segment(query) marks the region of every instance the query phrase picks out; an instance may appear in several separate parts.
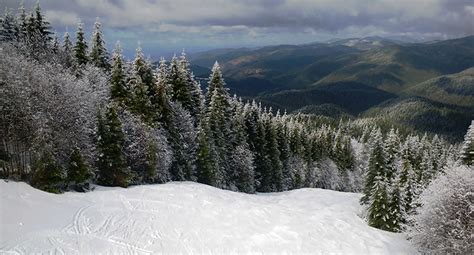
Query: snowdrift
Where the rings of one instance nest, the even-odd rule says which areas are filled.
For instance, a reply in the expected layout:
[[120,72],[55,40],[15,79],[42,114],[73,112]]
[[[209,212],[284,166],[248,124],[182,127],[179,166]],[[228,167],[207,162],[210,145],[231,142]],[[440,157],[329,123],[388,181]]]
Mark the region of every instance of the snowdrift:
[[131,187],[127,189],[98,187],[93,192],[81,193],[50,194],[35,189],[24,183],[0,181],[0,253],[25,254],[38,253],[67,254],[94,254],[98,253],[131,254],[179,254],[281,253],[302,254],[408,254],[417,253],[401,235],[382,231],[370,227],[356,215],[360,209],[358,202],[360,195],[319,189],[302,189],[287,192],[251,195],[222,190],[200,184],[188,182],[177,182],[159,185],[148,185]]

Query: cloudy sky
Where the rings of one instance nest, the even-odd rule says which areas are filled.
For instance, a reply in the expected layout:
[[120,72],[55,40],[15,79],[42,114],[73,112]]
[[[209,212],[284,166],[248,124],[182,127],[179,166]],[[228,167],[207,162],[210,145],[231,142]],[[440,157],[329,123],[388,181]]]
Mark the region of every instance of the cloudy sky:
[[[474,0],[468,0],[41,0],[41,7],[58,34],[67,31],[74,33],[78,21],[84,22],[87,29],[91,28],[97,16],[102,23],[109,48],[119,39],[129,55],[139,43],[153,57],[175,51],[179,51],[184,48],[191,52],[215,48],[232,47],[246,47],[276,44],[297,44],[338,38],[359,37],[376,35],[390,37],[403,37],[430,40],[474,35]],[[0,0],[0,5],[17,9],[20,0]],[[26,9],[32,8],[36,0],[25,0]]]

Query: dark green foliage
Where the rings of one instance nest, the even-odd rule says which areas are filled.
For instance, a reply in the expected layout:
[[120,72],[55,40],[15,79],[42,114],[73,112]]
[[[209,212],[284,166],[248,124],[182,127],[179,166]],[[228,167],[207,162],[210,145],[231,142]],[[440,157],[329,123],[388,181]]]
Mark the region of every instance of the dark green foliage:
[[363,197],[361,199],[361,203],[365,204],[369,203],[371,195],[373,194],[373,188],[375,184],[377,177],[382,178],[384,182],[385,180],[386,163],[382,142],[382,135],[380,130],[374,130],[372,133],[372,138],[373,140],[369,142],[370,146],[371,146],[371,150],[369,158],[368,168],[366,173],[363,193]]
[[368,214],[368,222],[370,226],[384,230],[391,230],[390,223],[389,224],[390,219],[389,214],[390,216],[389,206],[388,208],[389,201],[386,184],[382,176],[377,176],[374,181],[374,184],[371,191],[371,195]]
[[122,52],[119,42],[117,42],[116,46],[112,60],[111,81],[111,98],[116,100],[124,104],[127,104],[129,100],[129,93],[126,86],[126,79],[123,65]]
[[197,142],[198,146],[197,148],[196,171],[197,181],[201,183],[207,184],[212,186],[216,186],[216,165],[214,155],[215,157],[214,151],[212,151],[211,144],[209,140],[209,132],[207,128],[203,122],[200,127],[198,134]]
[[107,71],[110,67],[107,50],[106,48],[101,29],[101,25],[98,19],[95,23],[94,28],[94,32],[91,41],[91,51],[89,57],[91,63],[100,68],[102,68]]
[[88,46],[85,40],[83,28],[83,24],[79,23],[77,28],[76,37],[76,43],[74,47],[74,54],[75,62],[78,66],[85,65],[89,60],[87,52]]
[[118,116],[115,106],[111,105],[106,109],[105,116],[99,116],[98,132],[99,138],[98,145],[99,153],[98,169],[99,167],[98,182],[99,184],[107,186],[116,186],[127,187],[131,180],[131,174],[127,167],[125,158],[123,152],[124,140],[125,142],[124,134],[122,130],[122,124]]
[[58,164],[53,157],[49,152],[44,152],[40,159],[34,164],[33,169],[34,173],[31,180],[31,185],[36,188],[40,189],[47,192],[55,193],[59,193],[63,190],[65,183],[65,175],[63,169]]
[[1,19],[0,28],[0,41],[5,41],[5,42],[17,40],[19,33],[19,28],[16,20],[14,16],[10,10],[9,9],[5,9],[5,11],[4,15]]
[[80,152],[77,147],[71,154],[69,161],[69,164],[67,170],[67,179],[68,183],[72,185],[73,189],[77,191],[84,191],[89,189],[89,182],[92,178],[92,174],[89,168],[84,161]]

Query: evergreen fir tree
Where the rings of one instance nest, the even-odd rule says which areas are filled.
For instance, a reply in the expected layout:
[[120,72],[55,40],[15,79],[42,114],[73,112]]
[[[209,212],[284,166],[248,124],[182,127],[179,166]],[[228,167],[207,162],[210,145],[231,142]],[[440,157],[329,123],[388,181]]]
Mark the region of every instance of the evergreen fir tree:
[[394,128],[391,128],[384,142],[384,149],[386,157],[386,172],[387,182],[390,184],[392,180],[393,176],[396,171],[396,158],[398,157],[399,151],[400,141],[398,132],[397,130],[396,132]]
[[99,136],[98,146],[99,154],[98,169],[99,167],[98,183],[107,186],[116,186],[127,187],[131,180],[131,174],[126,165],[126,160],[123,151],[125,138],[122,129],[122,124],[118,116],[115,106],[111,105],[106,110],[105,116],[99,116],[98,134]]
[[157,114],[156,116],[157,120],[165,125],[165,127],[169,127],[171,120],[171,115],[172,115],[170,103],[170,94],[172,93],[169,84],[168,86],[167,74],[168,74],[166,62],[164,58],[161,58],[159,67],[156,76],[156,83],[155,85],[157,89],[156,93],[158,93],[152,98],[152,102]]
[[196,170],[197,182],[215,186],[216,184],[216,174],[217,168],[215,158],[215,151],[213,151],[212,144],[209,138],[210,137],[209,130],[205,121],[201,121],[198,130],[197,145],[198,143],[197,149]]
[[4,16],[3,16],[1,20],[0,35],[0,41],[8,42],[10,41],[14,41],[18,38],[19,28],[16,20],[10,9],[5,8]]
[[168,82],[172,89],[172,100],[179,103],[186,109],[191,112],[192,108],[192,98],[190,89],[190,85],[187,84],[186,78],[183,72],[188,71],[183,69],[184,62],[182,65],[179,61],[177,57],[173,56],[172,60],[171,60],[169,69]]
[[82,156],[78,148],[75,148],[71,154],[69,161],[69,165],[67,169],[67,177],[68,183],[72,184],[73,189],[77,191],[83,192],[89,189],[89,185],[88,181],[92,178],[92,174],[89,169],[82,157]]
[[39,0],[38,0],[35,7],[34,11],[35,17],[35,26],[36,36],[38,36],[41,44],[43,47],[47,45],[51,40],[51,36],[52,32],[50,30],[50,26],[49,22],[45,20],[42,13],[41,14],[41,9],[40,5]]
[[69,33],[67,32],[66,31],[63,37],[62,51],[63,53],[63,62],[66,68],[67,67],[71,67],[73,64],[73,45],[70,39]]
[[371,190],[370,194],[371,194],[368,211],[368,222],[370,226],[384,230],[391,231],[390,223],[390,219],[389,202],[386,183],[383,176],[379,175],[374,178],[374,184]]
[[117,42],[113,55],[112,59],[111,82],[111,98],[116,100],[126,105],[129,101],[129,97],[125,79],[126,79],[123,64],[122,54],[122,50],[119,42]]
[[32,186],[47,192],[56,193],[60,193],[62,190],[64,185],[65,177],[64,171],[49,152],[44,152],[40,159],[37,161],[33,167],[34,174],[31,180],[31,184]]
[[207,95],[210,99],[206,114],[212,141],[217,154],[217,164],[218,168],[217,175],[217,183],[218,187],[225,187],[227,181],[223,178],[230,176],[231,170],[229,167],[229,150],[231,146],[228,142],[228,137],[230,137],[230,130],[229,126],[231,122],[231,116],[230,97],[227,90],[217,61],[212,70],[209,83],[209,87],[213,87],[215,89],[207,91],[213,95]]
[[91,49],[89,57],[91,63],[92,63],[96,66],[105,70],[108,70],[110,67],[107,50],[105,46],[105,41],[104,41],[101,29],[101,24],[98,19],[97,19],[94,25],[94,30],[91,41]]
[[24,0],[21,0],[19,10],[18,22],[19,28],[19,37],[22,41],[26,40],[27,32],[27,16],[26,11],[24,5]]
[[87,64],[89,60],[87,54],[87,50],[88,46],[85,40],[83,28],[83,24],[79,23],[77,28],[76,37],[76,43],[74,47],[74,51],[75,63],[79,66]]
[[[203,110],[203,98],[202,91],[199,83],[195,79],[193,74],[190,68],[190,64],[186,58],[186,56],[184,49],[180,57],[179,66],[179,71],[181,75],[181,79],[185,86],[185,87],[181,88],[177,88],[173,90],[181,94],[180,98],[182,98],[186,101],[188,99],[188,94],[190,94],[190,98],[188,110],[195,119],[197,125],[197,120],[202,112]],[[181,102],[183,106],[186,105],[186,102]]]
[[170,171],[172,179],[176,181],[194,180],[195,174],[196,133],[195,133],[193,120],[188,111],[181,106],[179,102],[170,102],[171,110],[171,117],[169,125],[167,127],[169,134],[169,139],[171,147],[173,150],[173,158]]
[[132,74],[129,78],[127,87],[128,86],[132,93],[132,97],[131,108],[135,113],[139,113],[142,117],[148,124],[152,124],[156,117],[156,113],[150,97],[150,83],[154,88],[153,79],[149,76],[152,75],[151,69],[148,64],[144,58],[141,47],[136,49],[136,56],[131,70]]
[[137,47],[136,52],[135,59],[134,59],[132,67],[132,71],[139,75],[141,79],[148,89],[149,94],[148,95],[150,96],[154,94],[154,84],[155,82],[153,72],[151,66],[151,64],[146,60],[141,47]]
[[365,174],[365,182],[363,192],[363,196],[361,199],[361,204],[369,204],[370,200],[373,195],[373,189],[377,176],[382,181],[386,181],[386,161],[383,148],[382,139],[382,134],[380,129],[374,129],[371,136],[370,147],[371,145],[368,167]]
[[396,232],[400,232],[403,226],[406,222],[405,203],[405,199],[404,194],[402,191],[400,175],[400,171],[396,172],[391,184],[392,188],[390,194],[390,199],[389,208],[390,218],[388,224],[391,231]]
[[461,159],[465,165],[474,165],[474,120],[473,120],[470,125],[466,134],[464,138],[464,142],[463,142],[461,150]]

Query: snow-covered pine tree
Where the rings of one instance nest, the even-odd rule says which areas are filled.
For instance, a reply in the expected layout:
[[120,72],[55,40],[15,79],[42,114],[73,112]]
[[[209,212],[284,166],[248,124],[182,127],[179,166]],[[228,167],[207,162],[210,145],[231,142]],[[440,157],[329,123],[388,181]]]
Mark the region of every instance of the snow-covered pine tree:
[[[390,214],[388,223],[390,231],[396,232],[400,232],[406,222],[405,201],[404,193],[402,189],[402,185],[400,175],[402,171],[398,171],[393,174],[393,178],[389,188],[389,197],[390,201],[388,207],[389,205],[389,214]],[[400,162],[399,160],[396,161]]]
[[413,208],[416,207],[415,201],[418,196],[420,188],[417,180],[418,178],[412,164],[410,145],[410,140],[408,140],[402,145],[401,152],[400,160],[400,165],[398,166],[399,172],[398,174],[400,178],[398,184],[401,193],[401,197],[403,198],[402,202],[404,205],[403,211],[409,214],[413,212]]
[[272,122],[272,116],[271,111],[264,113],[263,121],[262,125],[265,130],[265,151],[264,149],[265,159],[268,161],[265,165],[266,169],[262,169],[261,174],[261,180],[259,190],[266,192],[271,192],[282,191],[282,164],[280,160],[280,152],[278,148],[278,144],[275,127]]
[[123,63],[122,51],[121,47],[120,42],[117,41],[115,49],[112,58],[111,81],[111,98],[116,100],[121,103],[125,105],[129,103],[130,96],[126,84],[126,78]]
[[[197,125],[198,120],[199,116],[203,113],[204,101],[203,94],[199,83],[195,79],[193,74],[190,68],[190,64],[186,58],[186,53],[185,55],[184,49],[180,56],[179,67],[179,71],[181,75],[181,79],[189,92],[191,97],[189,108],[190,113],[195,119]],[[183,96],[187,97],[187,93],[183,92]]]
[[231,119],[231,114],[230,97],[225,85],[220,68],[218,63],[216,62],[212,70],[208,87],[213,89],[208,91],[207,97],[210,99],[207,109],[206,116],[208,122],[211,140],[216,151],[217,157],[216,162],[218,167],[217,176],[217,185],[222,188],[226,187],[228,181],[224,178],[231,174],[231,170],[229,167],[229,150],[231,146],[228,139],[231,133],[230,129]]
[[216,172],[217,174],[216,155],[212,142],[210,139],[210,131],[207,125],[207,121],[203,120],[202,119],[198,127],[197,143],[196,176],[198,182],[214,186],[216,185],[217,179]]
[[88,58],[87,51],[88,46],[87,44],[84,36],[83,25],[82,23],[78,23],[76,34],[76,42],[74,48],[74,53],[75,63],[79,66],[87,64],[89,60]]
[[[149,124],[152,124],[156,117],[156,113],[153,107],[150,96],[150,89],[149,85],[151,81],[152,86],[156,86],[153,83],[153,79],[149,77],[151,70],[148,65],[148,64],[144,58],[141,48],[139,47],[136,51],[136,56],[132,67],[131,74],[128,81],[127,87],[130,88],[132,100],[131,101],[130,106],[133,112],[140,114],[143,119]],[[148,79],[147,83],[144,79]]]
[[386,180],[386,158],[384,152],[383,145],[383,141],[382,134],[380,128],[374,128],[372,132],[371,137],[369,142],[370,150],[370,154],[369,159],[368,168],[365,173],[365,182],[363,191],[363,195],[361,199],[361,204],[368,204],[372,202],[370,200],[373,196],[373,188],[375,184],[376,177],[380,177],[379,180],[385,182]]
[[100,22],[97,18],[94,25],[94,29],[91,40],[91,48],[89,56],[90,62],[96,66],[105,70],[106,70],[110,69],[109,58],[106,47],[105,48],[105,43],[101,29],[101,24]]
[[396,160],[399,155],[400,140],[398,130],[396,130],[392,127],[387,135],[387,136],[384,142],[384,150],[386,157],[386,173],[387,181],[389,185],[392,181],[393,175],[395,174],[396,170]]
[[42,13],[41,14],[41,9],[39,1],[37,1],[34,11],[35,19],[35,26],[36,36],[38,36],[39,42],[41,46],[46,47],[51,40],[51,36],[52,32],[50,31],[51,27],[49,22],[45,20]]
[[114,105],[109,105],[107,108],[104,116],[99,115],[98,136],[98,147],[99,151],[98,166],[98,183],[107,186],[116,186],[127,187],[132,179],[131,174],[127,166],[124,151],[125,136],[123,132],[122,124],[118,116],[116,108]]
[[250,150],[247,141],[247,135],[245,132],[243,103],[235,96],[231,101],[232,113],[232,118],[230,130],[231,130],[230,143],[231,148],[229,149],[230,167],[232,174],[228,179],[228,185],[231,190],[236,190],[248,193],[252,193],[255,192],[254,165],[254,158],[253,154]]
[[63,65],[67,68],[71,67],[73,64],[73,45],[71,41],[70,36],[68,32],[65,32],[64,37],[63,35],[62,52],[62,59]]
[[161,58],[158,70],[156,74],[156,85],[155,83],[156,91],[156,95],[152,97],[152,103],[156,112],[156,120],[162,123],[166,127],[170,126],[171,118],[171,111],[170,100],[172,91],[168,83],[168,77],[167,79],[168,70],[165,58]]
[[470,125],[464,138],[464,141],[462,145],[461,152],[461,159],[465,165],[474,165],[474,120],[473,120]]
[[7,42],[16,40],[18,38],[19,28],[16,20],[10,9],[6,8],[0,24],[0,41],[2,41]]
[[282,164],[282,190],[289,190],[292,184],[291,181],[291,171],[289,162],[291,154],[290,153],[290,149],[288,135],[288,130],[286,124],[286,113],[281,117],[279,110],[274,118],[273,125],[275,126],[276,136],[280,153],[280,160]]
[[185,73],[187,70],[183,70],[184,63],[181,63],[175,55],[171,60],[169,68],[168,81],[172,89],[172,97],[171,97],[173,101],[178,102],[187,110],[191,113],[193,105],[190,87],[192,86],[186,82],[187,77]]
[[26,38],[27,28],[27,17],[26,10],[24,6],[24,0],[21,0],[20,2],[18,18],[19,32],[19,36],[20,40],[24,42]]
[[368,222],[370,226],[384,230],[392,231],[390,224],[390,217],[389,198],[387,192],[387,184],[383,175],[377,175],[374,179],[374,183],[372,188],[370,192],[370,197],[368,207]]
[[70,186],[75,190],[81,192],[85,192],[83,191],[89,190],[89,182],[92,178],[92,173],[83,158],[79,149],[80,148],[75,148],[71,154],[69,161],[69,164],[67,170],[67,181]]

